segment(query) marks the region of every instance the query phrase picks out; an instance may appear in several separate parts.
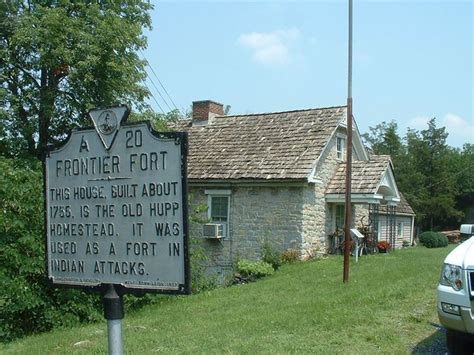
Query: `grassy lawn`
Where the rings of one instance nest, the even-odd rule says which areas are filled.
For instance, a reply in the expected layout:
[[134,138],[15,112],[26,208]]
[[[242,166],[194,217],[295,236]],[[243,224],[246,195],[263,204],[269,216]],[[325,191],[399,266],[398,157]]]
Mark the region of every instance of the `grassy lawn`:
[[[237,286],[186,297],[163,298],[161,302],[133,314],[126,314],[124,321],[124,347],[128,354],[175,353],[339,353],[411,353],[414,348],[439,340],[443,335],[434,325],[438,324],[435,301],[440,268],[444,258],[454,246],[438,249],[414,248],[360,258],[357,264],[351,259],[350,284],[342,284],[342,257],[330,257],[326,259],[283,266],[274,276],[255,283]],[[33,354],[107,353],[106,321],[100,323],[29,337],[0,347],[0,353]]]

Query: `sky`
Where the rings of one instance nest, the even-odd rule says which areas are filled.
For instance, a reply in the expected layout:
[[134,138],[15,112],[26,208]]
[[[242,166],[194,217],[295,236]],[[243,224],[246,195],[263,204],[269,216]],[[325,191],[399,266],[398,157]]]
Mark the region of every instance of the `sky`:
[[[145,33],[148,38],[148,47],[142,54],[149,63],[147,85],[154,96],[149,101],[156,112],[168,111],[176,107],[183,112],[189,111],[193,101],[212,100],[231,106],[230,114],[242,114],[285,111],[346,105],[348,92],[348,0],[316,1],[154,1],[152,16],[153,29]],[[474,143],[474,117],[473,112],[474,90],[474,1],[440,0],[435,1],[417,0],[383,1],[353,0],[353,70],[352,83],[353,113],[360,132],[364,133],[381,122],[397,121],[400,136],[405,137],[408,127],[419,131],[427,128],[427,121],[435,117],[438,127],[445,126],[449,135],[446,143],[454,147],[461,147],[465,143]]]

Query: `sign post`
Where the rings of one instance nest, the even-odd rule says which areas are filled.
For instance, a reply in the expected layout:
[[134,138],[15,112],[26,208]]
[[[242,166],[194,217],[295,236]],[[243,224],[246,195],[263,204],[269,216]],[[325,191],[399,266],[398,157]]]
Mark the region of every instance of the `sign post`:
[[121,321],[123,314],[122,294],[152,292],[178,294],[190,294],[190,273],[189,269],[186,176],[187,134],[179,132],[160,133],[153,130],[149,122],[125,123],[130,111],[127,106],[109,108],[89,111],[95,127],[74,130],[64,145],[48,151],[45,161],[46,243],[48,277],[53,285],[91,288],[103,291],[104,315],[108,321],[109,335],[109,349],[118,354],[122,353],[121,336]]
[[104,316],[107,320],[108,336],[108,347],[110,355],[119,355],[123,354],[122,320],[124,316],[123,301],[122,297],[117,294],[114,285],[108,285],[107,290],[103,297],[104,311]]

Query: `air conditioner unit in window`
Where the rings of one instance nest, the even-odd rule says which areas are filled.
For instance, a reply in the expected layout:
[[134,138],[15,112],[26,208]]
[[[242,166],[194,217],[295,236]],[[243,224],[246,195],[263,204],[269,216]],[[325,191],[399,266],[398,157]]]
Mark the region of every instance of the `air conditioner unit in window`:
[[204,238],[213,239],[220,239],[224,237],[224,226],[221,224],[204,224],[203,227],[203,234]]

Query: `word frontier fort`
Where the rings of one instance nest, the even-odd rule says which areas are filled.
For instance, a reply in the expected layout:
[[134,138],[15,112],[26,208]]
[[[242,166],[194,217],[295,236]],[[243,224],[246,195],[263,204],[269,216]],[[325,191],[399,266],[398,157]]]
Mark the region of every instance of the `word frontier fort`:
[[[60,160],[57,159],[55,169],[56,173],[56,177],[63,176],[83,176],[120,173],[123,158],[117,155],[101,156],[84,157]],[[128,169],[128,172],[143,171],[152,170],[150,171],[166,170],[167,151],[160,152],[140,153],[133,153],[128,156],[125,165]]]

